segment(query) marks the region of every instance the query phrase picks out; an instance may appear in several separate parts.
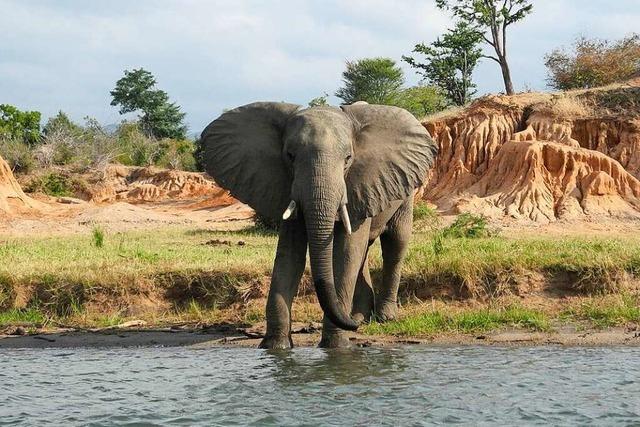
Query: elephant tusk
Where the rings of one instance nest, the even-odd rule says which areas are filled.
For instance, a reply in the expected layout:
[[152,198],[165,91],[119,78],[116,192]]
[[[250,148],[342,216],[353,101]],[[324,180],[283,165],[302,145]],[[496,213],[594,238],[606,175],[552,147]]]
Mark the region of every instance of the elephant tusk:
[[296,203],[293,199],[291,201],[286,209],[283,214],[282,217],[283,220],[287,220],[291,218],[295,211],[296,207]]
[[346,204],[342,204],[340,210],[340,217],[343,224],[348,235],[352,235],[352,232],[349,215],[347,209]]

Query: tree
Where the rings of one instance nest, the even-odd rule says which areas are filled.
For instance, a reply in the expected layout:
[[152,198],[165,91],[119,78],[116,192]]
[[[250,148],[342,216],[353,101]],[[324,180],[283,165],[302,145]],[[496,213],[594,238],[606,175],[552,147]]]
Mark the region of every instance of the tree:
[[308,104],[309,107],[325,106],[329,105],[327,100],[328,96],[329,95],[325,92],[323,95],[312,99]]
[[400,92],[395,105],[405,109],[413,114],[416,118],[421,119],[428,115],[442,110],[447,107],[447,101],[440,88],[435,86],[418,85],[413,87],[407,88]]
[[42,130],[42,134],[46,136],[62,132],[72,136],[78,135],[82,133],[82,128],[71,120],[63,111],[59,111],[57,115],[48,119]]
[[5,104],[0,104],[0,136],[12,139],[17,139],[29,145],[34,145],[39,141],[40,135],[40,127],[41,113],[36,111],[21,111],[17,108],[11,105]]
[[111,102],[112,106],[120,105],[120,115],[140,110],[143,114],[140,118],[140,126],[145,133],[157,138],[166,138],[185,139],[187,129],[183,122],[185,115],[177,104],[169,102],[167,93],[156,88],[156,81],[153,75],[148,71],[142,68],[131,71],[125,70],[124,76],[116,82],[116,86],[110,93],[113,98]]
[[366,58],[355,61],[346,61],[346,70],[342,73],[344,87],[341,88],[334,94],[343,100],[345,104],[351,104],[357,101],[365,101],[372,104],[392,105],[397,97],[404,82],[404,73],[391,58]]
[[629,79],[640,73],[640,35],[633,34],[615,42],[604,40],[581,37],[575,40],[572,52],[568,52],[562,48],[554,50],[545,56],[545,64],[548,70],[548,75],[547,79],[548,85],[556,89],[565,90],[580,88],[585,89],[608,84]]
[[483,56],[495,61],[500,65],[505,87],[505,93],[511,96],[514,92],[512,80],[507,58],[507,29],[510,25],[523,19],[531,12],[533,7],[530,0],[436,0],[436,5],[441,9],[451,10],[454,16],[461,19],[482,32],[482,38],[494,49],[495,55],[485,55]]
[[418,70],[423,77],[432,84],[442,88],[451,102],[457,105],[463,105],[467,103],[475,92],[471,78],[478,61],[483,56],[479,46],[483,35],[463,21],[459,21],[454,28],[430,45],[417,44],[412,52],[423,54],[426,58],[426,62],[422,63],[417,62],[413,57],[403,56],[403,60]]

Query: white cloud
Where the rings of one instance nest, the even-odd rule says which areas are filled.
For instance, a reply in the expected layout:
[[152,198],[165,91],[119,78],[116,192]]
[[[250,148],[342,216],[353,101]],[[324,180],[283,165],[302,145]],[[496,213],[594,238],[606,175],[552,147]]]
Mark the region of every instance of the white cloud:
[[[2,37],[0,41],[0,102],[42,111],[46,117],[61,109],[68,112],[77,120],[89,114],[106,123],[120,121],[116,108],[109,106],[109,91],[125,69],[144,67],[153,72],[162,88],[183,108],[193,131],[198,131],[225,108],[260,99],[269,99],[303,103],[325,92],[332,94],[339,86],[345,60],[373,56],[389,56],[399,61],[418,42],[431,41],[453,23],[448,16],[434,7],[432,0],[361,0],[197,1],[105,0],[88,2],[81,0],[0,0]],[[636,0],[589,0],[535,0],[533,14],[511,29],[509,51],[516,86],[543,90],[545,72],[542,57],[553,48],[568,43],[578,34],[615,39],[633,31],[640,19],[640,3]],[[502,90],[498,66],[488,60],[479,67],[476,78],[481,93]],[[402,63],[410,83],[417,81],[417,76]]]

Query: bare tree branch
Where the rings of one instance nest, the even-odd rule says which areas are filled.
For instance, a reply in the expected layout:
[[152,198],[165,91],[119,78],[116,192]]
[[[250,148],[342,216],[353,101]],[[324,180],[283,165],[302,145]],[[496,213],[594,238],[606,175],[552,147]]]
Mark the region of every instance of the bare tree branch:
[[491,55],[482,55],[481,57],[493,60],[499,64],[501,63],[501,62],[498,58]]

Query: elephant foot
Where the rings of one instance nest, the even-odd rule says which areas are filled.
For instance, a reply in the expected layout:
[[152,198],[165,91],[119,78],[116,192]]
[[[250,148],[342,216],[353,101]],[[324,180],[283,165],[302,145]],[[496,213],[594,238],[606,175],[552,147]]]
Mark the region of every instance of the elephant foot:
[[353,312],[351,318],[359,324],[366,323],[368,323],[371,319],[371,313],[363,314],[365,313],[359,312]]
[[397,317],[398,311],[398,307],[396,302],[391,303],[387,303],[383,304],[376,308],[376,320],[379,322],[385,322],[395,320]]
[[264,337],[260,344],[258,348],[265,349],[289,349],[293,347],[293,343],[291,337],[287,336],[278,335],[276,336],[268,336]]
[[347,348],[351,346],[350,342],[346,333],[342,332],[336,332],[332,333],[324,334],[323,335],[318,347],[325,348]]

